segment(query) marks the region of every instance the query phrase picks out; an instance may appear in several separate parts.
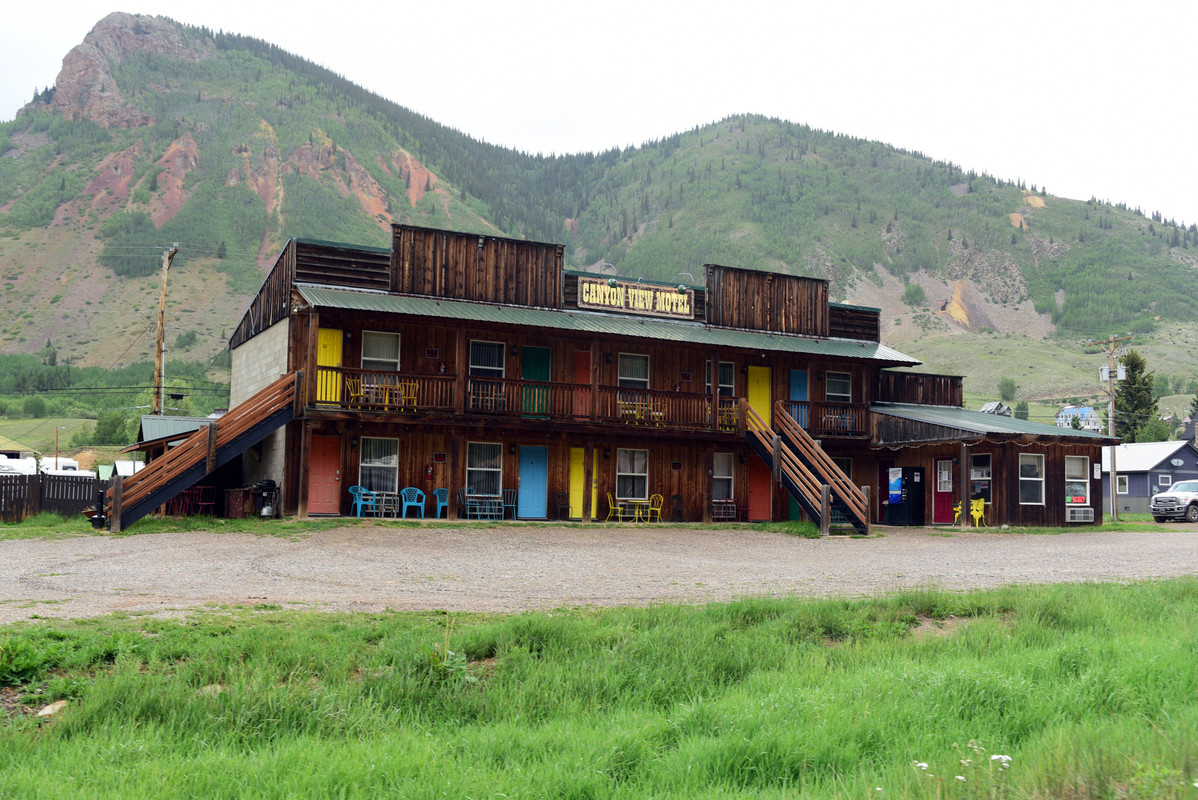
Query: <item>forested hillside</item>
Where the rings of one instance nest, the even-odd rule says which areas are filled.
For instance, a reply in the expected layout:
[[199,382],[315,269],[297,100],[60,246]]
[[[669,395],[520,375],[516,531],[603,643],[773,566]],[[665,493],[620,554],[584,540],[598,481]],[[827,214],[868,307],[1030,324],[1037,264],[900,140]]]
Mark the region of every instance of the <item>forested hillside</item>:
[[[1198,227],[1106,201],[1059,198],[1032,182],[978,174],[914,153],[784,120],[744,114],[622,150],[554,156],[533,155],[486,144],[357,87],[329,70],[255,39],[176,24],[169,19],[109,14],[67,58],[56,85],[39,93],[15,120],[0,125],[0,353],[34,353],[50,343],[77,365],[125,364],[151,355],[144,331],[155,301],[161,253],[175,241],[181,245],[171,276],[168,342],[189,331],[193,341],[175,355],[210,363],[283,243],[291,235],[386,247],[391,223],[400,222],[564,242],[570,266],[611,269],[627,276],[701,282],[705,262],[826,277],[836,299],[858,300],[864,286],[896,296],[962,330],[1025,331],[1029,314],[1073,338],[1150,331],[1163,322],[1198,317]],[[970,304],[1025,309],[1013,322],[969,311]],[[924,292],[929,279],[944,287],[951,298]]]

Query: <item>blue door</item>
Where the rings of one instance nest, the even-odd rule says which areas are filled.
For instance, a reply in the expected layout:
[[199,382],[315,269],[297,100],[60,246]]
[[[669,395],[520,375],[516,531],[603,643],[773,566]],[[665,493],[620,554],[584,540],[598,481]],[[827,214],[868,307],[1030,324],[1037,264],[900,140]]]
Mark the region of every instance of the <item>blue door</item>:
[[801,428],[808,429],[808,412],[806,404],[808,400],[808,374],[806,370],[791,369],[790,374],[790,386],[789,399],[792,404],[792,416]]
[[547,517],[547,494],[548,462],[547,447],[537,447],[521,446],[519,453],[519,485],[517,501],[517,518],[539,518],[543,519]]

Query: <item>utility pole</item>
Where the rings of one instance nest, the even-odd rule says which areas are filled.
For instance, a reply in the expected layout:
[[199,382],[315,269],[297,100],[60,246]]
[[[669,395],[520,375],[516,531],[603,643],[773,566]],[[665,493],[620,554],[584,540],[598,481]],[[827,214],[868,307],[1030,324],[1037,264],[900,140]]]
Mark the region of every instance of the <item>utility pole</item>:
[[[1099,341],[1090,341],[1089,345],[1101,347],[1108,356],[1108,392],[1109,396],[1108,413],[1108,435],[1113,438],[1116,436],[1114,407],[1115,383],[1117,378],[1116,357],[1116,343],[1131,339],[1130,335],[1116,338],[1112,334],[1105,342]],[[1117,493],[1116,445],[1110,445],[1110,481],[1111,515],[1112,521],[1118,522]]]
[[167,274],[173,259],[178,250],[178,243],[174,243],[172,249],[163,253],[155,354],[154,384],[151,415],[159,415],[163,414],[164,398],[163,364],[164,346],[164,318],[167,284]]

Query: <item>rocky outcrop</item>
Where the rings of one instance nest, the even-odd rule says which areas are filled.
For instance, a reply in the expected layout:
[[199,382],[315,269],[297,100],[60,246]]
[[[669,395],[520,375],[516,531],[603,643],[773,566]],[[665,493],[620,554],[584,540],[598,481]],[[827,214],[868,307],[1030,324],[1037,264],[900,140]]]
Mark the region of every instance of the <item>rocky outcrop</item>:
[[197,36],[195,43],[188,42],[180,25],[164,18],[115,12],[98,22],[79,45],[72,49],[64,59],[52,96],[48,103],[37,103],[30,107],[48,108],[73,121],[88,119],[105,128],[130,128],[153,124],[155,119],[123,96],[111,69],[135,53],[148,52],[175,58],[199,60],[215,52],[215,44],[209,39]]

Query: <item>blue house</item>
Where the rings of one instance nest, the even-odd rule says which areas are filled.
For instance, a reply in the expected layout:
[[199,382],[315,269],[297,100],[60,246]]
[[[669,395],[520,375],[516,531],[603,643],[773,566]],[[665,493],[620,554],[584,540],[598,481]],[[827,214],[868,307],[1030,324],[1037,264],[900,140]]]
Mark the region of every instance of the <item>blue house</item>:
[[[1168,488],[1175,481],[1198,478],[1198,452],[1192,440],[1147,443],[1121,444],[1114,448],[1107,447],[1102,449],[1102,464],[1104,496],[1108,498],[1106,512],[1111,512],[1110,498],[1117,498],[1119,512],[1147,513],[1150,496]],[[1115,453],[1116,492],[1112,493],[1110,483],[1112,448]]]

